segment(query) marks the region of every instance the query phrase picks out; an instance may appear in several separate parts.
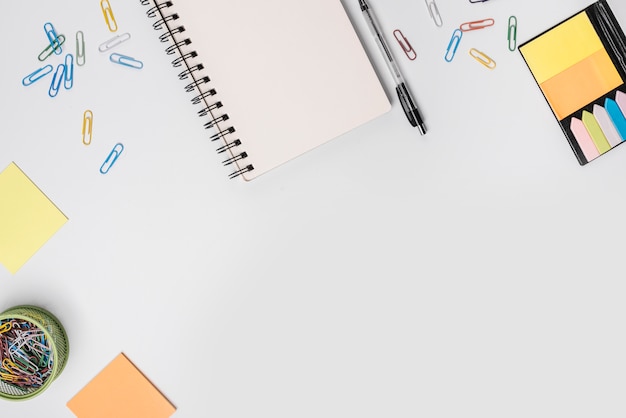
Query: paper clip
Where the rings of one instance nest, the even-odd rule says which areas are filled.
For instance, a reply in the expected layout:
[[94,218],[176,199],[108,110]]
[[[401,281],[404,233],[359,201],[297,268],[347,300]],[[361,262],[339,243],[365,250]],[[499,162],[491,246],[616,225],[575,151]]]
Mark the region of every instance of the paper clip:
[[393,31],[394,36],[400,45],[408,59],[415,60],[417,56],[416,53],[408,40],[402,33],[399,29]]
[[481,29],[491,26],[493,26],[495,22],[495,20],[491,18],[486,19],[463,23],[460,25],[459,29],[464,32]]
[[59,64],[54,74],[49,90],[49,97],[55,97],[58,93],[61,83],[64,78],[65,68],[65,64]]
[[101,0],[100,5],[101,3],[101,8],[107,25],[110,32],[117,32],[118,28],[109,0]]
[[426,5],[428,9],[430,15],[432,19],[437,27],[441,27],[443,25],[443,21],[439,11],[437,5],[434,0],[425,0]]
[[91,110],[86,110],[83,115],[82,132],[82,141],[84,145],[90,145],[92,140],[93,118],[93,114]]
[[12,323],[10,322],[6,322],[0,326],[0,334],[10,331],[12,327]]
[[44,31],[45,31],[51,47],[53,48],[54,52],[56,55],[60,55],[62,51],[60,45],[56,46],[56,42],[58,38],[58,36],[53,26],[50,22],[48,22],[44,24]]
[[140,61],[128,56],[123,55],[116,53],[112,53],[110,56],[110,61],[118,64],[137,69],[143,68],[143,63]]
[[104,174],[108,173],[110,169],[114,164],[124,149],[123,144],[117,143],[107,157],[105,161],[100,168],[100,173]]
[[471,56],[486,67],[492,70],[496,68],[496,64],[495,61],[488,56],[482,52],[472,47],[469,51],[470,56]]
[[60,34],[54,42],[54,43],[49,45],[39,54],[38,59],[38,60],[43,62],[46,59],[52,55],[57,49],[60,51],[62,46],[65,41],[65,36],[61,34]]
[[455,56],[456,52],[461,40],[463,33],[460,29],[455,29],[453,33],[452,37],[448,45],[444,58],[447,62],[451,62]]
[[84,65],[86,60],[85,55],[85,46],[84,35],[82,31],[78,31],[76,34],[76,62],[78,66],[82,66]]
[[41,68],[40,68],[27,76],[21,81],[24,86],[28,86],[32,84],[51,72],[52,72],[53,68],[53,66],[51,65],[47,65]]
[[131,35],[128,33],[124,33],[120,35],[117,35],[109,40],[100,45],[98,49],[100,53],[101,52],[106,52],[106,51],[111,49],[130,39]]
[[67,90],[71,89],[73,86],[74,60],[72,54],[67,54],[65,58],[65,62],[64,83],[64,88]]
[[517,24],[517,20],[516,16],[510,16],[508,22],[508,31],[507,33],[508,47],[510,51],[515,51],[516,47]]

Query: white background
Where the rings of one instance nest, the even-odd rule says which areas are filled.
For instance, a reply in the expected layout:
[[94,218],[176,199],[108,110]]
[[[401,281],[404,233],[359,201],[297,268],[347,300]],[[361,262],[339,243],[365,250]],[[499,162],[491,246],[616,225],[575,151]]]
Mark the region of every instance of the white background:
[[[59,317],[70,336],[71,352],[67,368],[43,395],[23,403],[0,402],[1,416],[73,417],[64,404],[119,353],[124,352],[177,407],[176,417],[556,417],[625,416],[626,365],[624,327],[626,279],[624,263],[626,149],[618,148],[581,168],[518,52],[509,52],[506,37],[508,16],[517,15],[520,44],[588,5],[589,1],[495,0],[476,5],[462,0],[436,0],[445,24],[436,28],[421,0],[370,0],[422,110],[429,132],[423,138],[408,123],[397,100],[391,78],[355,1],[343,1],[394,107],[389,113],[249,183],[230,179],[177,76],[139,1],[111,1],[120,32],[130,32],[133,38],[115,51],[141,59],[145,66],[140,72],[113,64],[96,47],[110,37],[97,0],[4,2],[1,78],[0,169],[15,161],[70,219],[14,276],[0,265],[0,311],[22,303],[43,306]],[[50,20],[72,47],[76,30],[86,33],[87,65],[75,68],[74,88],[51,99],[47,93],[50,78],[26,88],[20,80],[39,66],[37,56],[47,43],[42,25]],[[452,32],[461,23],[491,17],[497,21],[492,28],[465,34],[453,63],[442,59]],[[87,108],[94,112],[94,140],[88,148],[81,143],[82,114]],[[408,61],[390,33],[399,27],[417,51],[418,60]],[[116,142],[125,144],[124,153],[106,176],[97,171]],[[473,46],[497,61],[496,70],[487,70],[467,54]],[[626,23],[626,5],[611,1],[617,16]]]

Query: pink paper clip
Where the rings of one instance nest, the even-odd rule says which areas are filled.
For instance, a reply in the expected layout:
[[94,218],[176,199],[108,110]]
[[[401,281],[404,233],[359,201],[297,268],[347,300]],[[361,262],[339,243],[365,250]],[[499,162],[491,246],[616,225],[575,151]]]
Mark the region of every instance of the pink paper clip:
[[464,32],[481,29],[491,26],[493,26],[495,22],[495,20],[491,18],[487,18],[489,19],[485,19],[476,21],[462,23],[459,28],[460,30]]
[[409,60],[415,60],[417,56],[415,51],[406,37],[402,33],[399,29],[393,31],[394,36],[400,45],[405,54]]

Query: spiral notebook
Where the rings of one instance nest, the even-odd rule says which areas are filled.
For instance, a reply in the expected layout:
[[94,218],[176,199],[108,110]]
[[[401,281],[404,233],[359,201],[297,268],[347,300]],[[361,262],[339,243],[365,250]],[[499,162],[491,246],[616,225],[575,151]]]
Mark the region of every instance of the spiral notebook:
[[225,0],[141,0],[141,4],[151,6],[147,12],[166,47],[166,52],[173,56],[173,65],[181,70],[179,76],[210,133],[210,139],[218,141],[217,151],[225,155],[224,164],[234,168],[230,177],[239,177],[250,180],[334,138],[387,112],[390,108],[390,103],[349,20],[340,0]]

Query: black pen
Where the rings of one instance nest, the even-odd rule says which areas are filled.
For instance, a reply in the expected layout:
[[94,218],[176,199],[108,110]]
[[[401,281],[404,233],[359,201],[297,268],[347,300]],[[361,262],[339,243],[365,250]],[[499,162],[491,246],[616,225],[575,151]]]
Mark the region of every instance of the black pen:
[[423,136],[426,132],[426,128],[415,101],[411,95],[404,79],[399,69],[383,36],[373,12],[365,0],[359,0],[360,7],[371,31],[383,55],[396,84],[396,91],[404,111],[409,121],[413,127],[417,127]]

